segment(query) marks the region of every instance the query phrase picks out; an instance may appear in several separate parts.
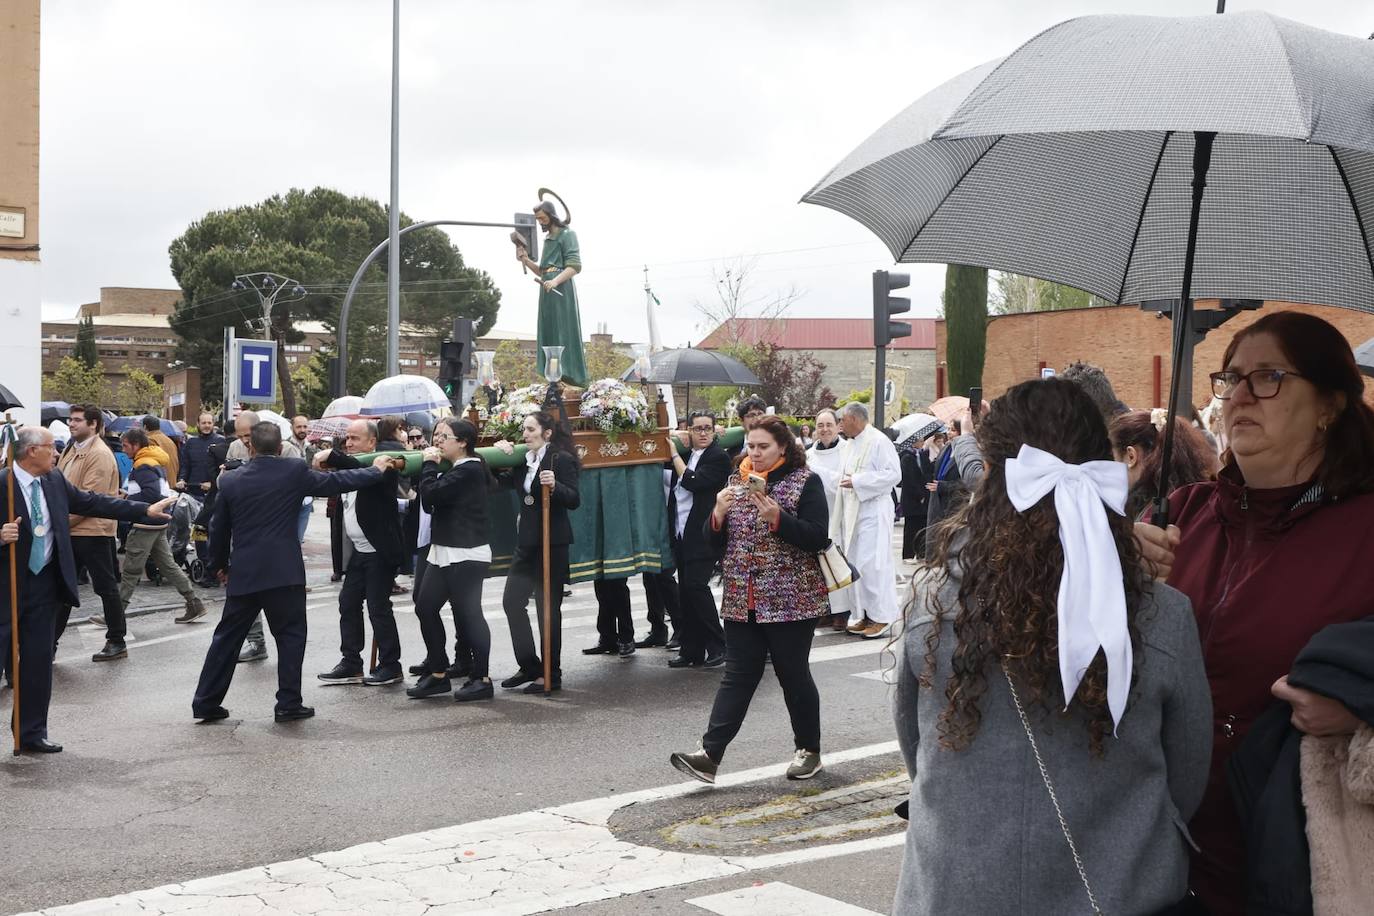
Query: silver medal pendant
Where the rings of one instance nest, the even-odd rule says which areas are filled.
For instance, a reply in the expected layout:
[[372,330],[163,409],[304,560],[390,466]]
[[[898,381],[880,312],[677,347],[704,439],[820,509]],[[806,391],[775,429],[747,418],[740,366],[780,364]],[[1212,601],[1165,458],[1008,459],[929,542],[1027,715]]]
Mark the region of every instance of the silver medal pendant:
[[526,495],[524,498],[524,504],[527,506],[533,506],[535,502],[534,496],[530,495]]
[[42,524],[33,527],[33,535],[40,538],[46,536],[47,530],[47,526]]

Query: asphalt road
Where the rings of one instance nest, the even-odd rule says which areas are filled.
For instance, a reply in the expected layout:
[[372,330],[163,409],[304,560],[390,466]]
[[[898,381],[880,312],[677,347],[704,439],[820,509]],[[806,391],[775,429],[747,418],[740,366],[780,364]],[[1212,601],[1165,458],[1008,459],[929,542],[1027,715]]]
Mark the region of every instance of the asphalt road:
[[[175,625],[169,610],[132,618],[129,659],[94,665],[88,655],[101,646],[104,633],[84,624],[70,631],[59,650],[50,720],[51,737],[66,746],[64,754],[0,759],[0,827],[4,832],[0,912],[36,910],[207,877],[395,837],[683,782],[666,761],[671,751],[695,748],[719,679],[719,670],[668,671],[665,650],[641,650],[629,659],[579,654],[596,639],[592,587],[580,584],[565,605],[564,691],[551,700],[505,691],[488,703],[408,700],[402,687],[320,687],[312,676],[337,662],[337,613],[328,579],[327,530],[322,511],[314,514],[306,548],[311,590],[305,693],[318,715],[309,721],[279,725],[272,720],[275,661],[240,665],[226,703],[232,717],[221,723],[195,724],[190,715],[191,694],[220,608],[217,591],[202,591],[212,609],[202,623]],[[884,849],[618,897],[578,907],[578,913],[712,912],[687,900],[761,883],[781,882],[871,911],[886,912],[896,884],[900,846]],[[893,662],[876,642],[829,634],[817,638],[813,669],[822,697],[825,753],[891,742],[890,687],[872,674]],[[792,753],[790,729],[778,684],[767,675],[721,772],[775,766],[778,776],[759,779],[758,791],[782,794],[796,788],[779,777]],[[398,613],[405,665],[423,657],[417,625],[407,601]],[[493,619],[493,675],[499,678],[515,670],[504,623]],[[136,599],[146,605],[176,598],[170,589],[145,586]],[[823,786],[839,785],[859,771],[845,763],[828,769]],[[498,612],[502,580],[489,580],[484,593],[487,611]],[[644,621],[643,591],[634,584],[636,621]]]

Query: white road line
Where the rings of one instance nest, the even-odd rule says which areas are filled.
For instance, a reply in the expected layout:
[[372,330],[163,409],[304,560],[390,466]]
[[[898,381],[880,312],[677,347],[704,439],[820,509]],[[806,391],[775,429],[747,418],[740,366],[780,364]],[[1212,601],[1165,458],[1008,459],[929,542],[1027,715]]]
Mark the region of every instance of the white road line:
[[813,647],[808,660],[813,663],[877,654],[888,648],[888,639],[885,637],[876,639],[866,639],[854,638],[850,642],[837,645],[829,645],[821,647]]
[[[615,812],[628,805],[712,791],[694,780],[650,789],[433,830],[201,879],[40,911],[51,916],[103,913],[175,914],[252,912],[261,916],[380,912],[520,916],[790,864],[826,859],[902,845],[903,832],[761,856],[720,856],[684,853],[637,845],[616,838],[607,826]],[[898,751],[892,741],[826,754],[830,766]],[[724,774],[717,785],[738,785],[765,779],[780,780],[783,764]]]
[[770,882],[727,892],[687,900],[686,903],[722,916],[882,916],[875,912],[780,882]]
[[878,681],[889,686],[895,684],[895,677],[896,667],[892,666],[869,671],[855,673],[851,676]]

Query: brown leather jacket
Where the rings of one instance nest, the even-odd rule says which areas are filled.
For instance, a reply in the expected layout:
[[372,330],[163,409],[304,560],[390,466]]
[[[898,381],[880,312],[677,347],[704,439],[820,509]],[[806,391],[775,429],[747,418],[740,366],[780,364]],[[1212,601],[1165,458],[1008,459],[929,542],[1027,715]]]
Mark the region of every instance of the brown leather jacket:
[[[114,456],[109,447],[98,436],[79,449],[74,441],[58,460],[58,468],[74,487],[107,496],[115,497],[119,496],[120,477]],[[71,515],[69,519],[71,536],[97,536],[112,537],[116,534],[117,522],[112,519],[93,518]]]

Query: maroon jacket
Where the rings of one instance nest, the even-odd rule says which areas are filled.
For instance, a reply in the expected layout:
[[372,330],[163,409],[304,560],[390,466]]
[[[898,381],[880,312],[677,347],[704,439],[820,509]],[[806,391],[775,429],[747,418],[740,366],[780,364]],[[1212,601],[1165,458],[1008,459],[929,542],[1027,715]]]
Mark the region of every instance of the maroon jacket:
[[1192,599],[1214,706],[1214,747],[1207,793],[1190,827],[1202,853],[1194,858],[1192,884],[1216,916],[1242,913],[1244,842],[1226,783],[1226,763],[1258,716],[1273,703],[1271,684],[1286,674],[1310,638],[1327,625],[1358,620],[1374,614],[1374,493],[1333,502],[1325,499],[1319,484],[1307,484],[1274,490],[1249,490],[1236,468],[1228,468],[1217,481],[1184,487],[1171,496],[1171,514],[1183,536],[1168,583]]

